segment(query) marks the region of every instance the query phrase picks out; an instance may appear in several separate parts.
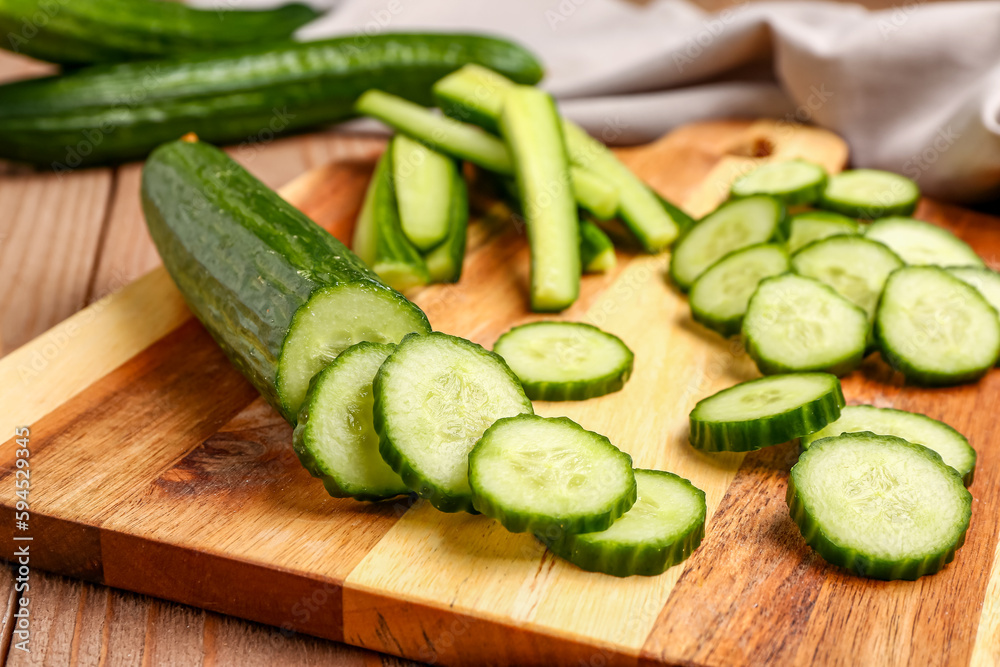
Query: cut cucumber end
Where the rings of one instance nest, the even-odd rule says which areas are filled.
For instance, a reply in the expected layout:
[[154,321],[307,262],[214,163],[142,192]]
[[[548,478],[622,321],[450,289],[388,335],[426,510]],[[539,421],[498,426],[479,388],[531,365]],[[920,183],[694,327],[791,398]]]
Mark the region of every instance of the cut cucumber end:
[[984,267],[984,263],[969,245],[947,230],[927,222],[905,217],[888,217],[874,221],[866,230],[865,237],[884,244],[894,252],[908,265],[933,265],[945,267],[960,266]]
[[759,194],[770,195],[780,200],[787,206],[810,204],[818,200],[824,189],[827,181],[827,172],[820,165],[802,160],[792,160],[763,164],[735,181],[731,188],[731,197],[740,198]]
[[871,219],[896,215],[910,215],[915,209],[920,196],[919,188],[912,180],[891,172],[868,169],[855,169],[831,176],[819,200],[819,207],[856,218]]

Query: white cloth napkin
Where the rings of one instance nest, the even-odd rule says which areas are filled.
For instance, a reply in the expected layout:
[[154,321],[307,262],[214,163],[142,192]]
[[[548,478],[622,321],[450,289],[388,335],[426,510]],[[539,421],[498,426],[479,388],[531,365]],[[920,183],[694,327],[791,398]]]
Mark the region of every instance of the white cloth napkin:
[[[850,143],[853,165],[891,170],[917,180],[924,192],[940,197],[970,201],[1000,194],[1000,2],[916,3],[872,13],[859,6],[820,2],[748,3],[712,15],[680,0],[663,0],[640,6],[615,0],[342,0],[331,13],[300,30],[299,38],[312,39],[344,34],[415,30],[488,32],[517,40],[538,54],[548,70],[542,85],[558,98],[564,113],[597,135],[623,144],[652,140],[677,125],[704,118],[768,116],[812,122],[837,132]],[[229,5],[245,6],[256,0],[223,0]]]

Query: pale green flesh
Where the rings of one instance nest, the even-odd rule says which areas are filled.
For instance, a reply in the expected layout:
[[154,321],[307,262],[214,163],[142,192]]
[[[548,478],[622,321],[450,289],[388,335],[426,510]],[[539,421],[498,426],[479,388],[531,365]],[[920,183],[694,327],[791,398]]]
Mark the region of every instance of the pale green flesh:
[[592,171],[576,166],[571,166],[569,171],[576,198],[581,206],[600,219],[609,219],[613,218],[618,207],[618,190],[602,177]]
[[402,297],[383,288],[352,285],[340,285],[316,291],[295,315],[281,351],[277,380],[277,388],[283,404],[290,414],[297,414],[307,392],[309,380],[348,347],[360,341],[398,343],[407,333],[428,331],[429,327],[419,310],[405,301]]
[[859,233],[857,224],[849,219],[842,222],[821,217],[811,217],[806,213],[794,217],[790,224],[790,232],[787,244],[789,253],[794,253],[811,242],[837,235],[853,235]]
[[378,261],[371,265],[372,270],[388,285],[394,289],[404,293],[418,286],[426,285],[428,276],[416,270],[412,264],[388,260]]
[[604,512],[629,491],[632,478],[630,462],[613,448],[600,436],[564,422],[538,418],[508,422],[493,428],[477,450],[475,472],[478,494],[492,496],[508,512],[562,516]]
[[525,382],[568,382],[599,378],[609,375],[622,368],[628,362],[629,352],[619,340],[589,327],[576,326],[572,323],[553,322],[531,325],[515,330],[501,338],[494,351],[502,356],[518,377]]
[[374,429],[372,417],[372,381],[381,364],[392,350],[371,347],[342,355],[334,373],[323,376],[310,405],[311,409],[305,438],[314,456],[347,493],[364,492],[377,495],[390,495],[408,492],[403,482],[381,457],[378,450],[379,439]]
[[969,267],[954,267],[947,269],[951,274],[975,288],[987,301],[1000,314],[1000,274],[989,269]]
[[792,275],[764,280],[751,300],[743,324],[744,335],[751,337],[762,358],[781,360],[783,366],[793,369],[822,368],[849,357],[865,346],[869,327],[865,313],[845,299],[815,280]]
[[613,248],[609,248],[597,255],[583,268],[585,273],[603,273],[614,269],[617,264],[617,257]]
[[864,310],[870,319],[874,318],[875,310],[886,280],[891,272],[903,265],[902,261],[882,244],[861,237],[840,236],[827,239],[803,249],[792,258],[793,269],[797,274],[816,279],[830,286],[840,294]]
[[428,148],[422,144],[403,135],[393,137],[393,167],[394,183],[402,229],[411,242],[420,250],[427,251],[443,241],[449,231],[450,205],[455,166],[452,159]]
[[773,236],[778,220],[778,208],[773,200],[755,197],[736,201],[725,205],[696,224],[680,242],[674,250],[672,272],[683,286],[689,286],[706,270],[725,255],[740,248],[768,241]]
[[882,243],[891,249],[908,265],[935,265],[944,267],[959,266],[984,266],[983,261],[967,244],[959,239],[949,231],[926,222],[904,217],[889,217],[874,221],[866,231],[865,237]]
[[700,402],[691,415],[692,419],[709,422],[737,422],[758,419],[784,413],[816,400],[830,393],[836,387],[837,379],[830,374],[803,373],[771,376],[737,385]]
[[826,187],[824,195],[827,199],[836,200],[853,206],[879,208],[902,204],[916,199],[919,195],[919,189],[911,180],[893,173],[876,170],[859,169],[844,172],[831,177]]
[[718,319],[728,319],[745,313],[750,298],[763,278],[778,275],[787,271],[789,267],[788,255],[775,245],[766,245],[746,249],[733,254],[719,261],[701,275],[694,284],[689,295],[692,304],[696,304],[698,309]]
[[893,276],[888,283],[877,313],[880,329],[886,344],[926,372],[956,373],[988,366],[995,362],[1000,341],[1000,326],[996,313],[972,287],[939,269],[903,269]]
[[804,502],[808,512],[828,537],[840,547],[859,551],[869,556],[891,561],[917,559],[943,550],[956,541],[967,524],[966,492],[960,478],[932,458],[905,445],[887,440],[872,441],[864,434],[853,434],[817,443],[803,454],[792,473],[796,490]]
[[699,522],[703,520],[705,512],[705,501],[703,496],[683,481],[644,470],[634,470],[637,487],[637,500],[627,512],[613,523],[611,527],[603,531],[577,535],[575,539],[597,544],[608,543],[638,546],[650,544],[673,544],[697,528]]
[[739,196],[746,196],[754,194],[779,194],[797,190],[812,185],[817,185],[822,182],[826,175],[822,167],[815,164],[797,160],[765,164],[736,180],[732,187],[732,192]]
[[410,342],[392,358],[392,372],[387,378],[384,393],[392,399],[385,406],[387,423],[391,423],[393,445],[419,474],[453,496],[469,495],[468,453],[487,428],[500,418],[531,412],[531,408],[518,383],[496,359],[461,345],[451,344],[437,336]]
[[925,446],[937,452],[946,464],[963,474],[972,469],[976,455],[965,438],[945,424],[920,414],[862,405],[844,407],[839,418],[819,431],[803,438],[802,445],[805,449],[819,439],[843,434],[868,431],[881,435],[895,436],[916,444]]
[[379,179],[372,177],[368,184],[362,206],[355,224],[351,245],[351,250],[364,262],[370,267],[376,259],[377,239],[375,224],[375,202]]
[[434,83],[435,94],[460,100],[463,105],[475,109],[486,116],[498,119],[502,110],[504,92],[515,85],[511,80],[487,68],[474,64],[470,64]]

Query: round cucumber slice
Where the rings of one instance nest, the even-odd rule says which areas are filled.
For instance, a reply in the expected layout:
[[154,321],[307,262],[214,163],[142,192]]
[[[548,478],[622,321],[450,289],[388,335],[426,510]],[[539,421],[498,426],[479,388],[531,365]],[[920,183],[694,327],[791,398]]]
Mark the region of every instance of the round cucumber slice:
[[926,385],[946,385],[976,380],[992,367],[1000,354],[1000,324],[997,313],[973,287],[937,267],[906,267],[896,271],[889,277],[876,314],[875,335],[884,358],[893,368],[903,373],[910,382]]
[[302,408],[293,435],[293,447],[300,461],[311,474],[322,481],[328,493],[334,497],[351,497],[360,500],[379,500],[410,492],[402,480],[383,460],[378,451],[379,440],[373,425],[372,381],[380,366],[394,349],[393,345],[362,342],[347,348],[325,369],[314,378]]
[[555,554],[585,570],[621,577],[636,575],[654,576],[683,561],[691,555],[703,539],[707,510],[704,492],[694,486],[687,480],[668,472],[636,469],[637,499],[631,509],[604,531],[578,534],[565,533],[553,539],[539,538]]
[[947,230],[927,222],[904,217],[889,217],[874,221],[865,232],[866,238],[877,241],[889,247],[908,265],[935,265],[944,267],[961,266],[983,267],[984,263],[971,247]]
[[815,241],[837,235],[853,235],[861,233],[857,221],[836,213],[821,211],[809,211],[792,216],[788,220],[786,233],[788,253],[794,253],[803,247]]
[[570,322],[544,321],[517,326],[500,336],[493,350],[504,359],[521,381],[526,394],[530,399],[554,401],[588,399],[620,390],[631,374],[633,366],[633,353],[619,338],[588,324]]
[[841,434],[867,431],[881,435],[891,435],[929,448],[937,452],[945,462],[961,475],[966,486],[970,486],[973,480],[976,458],[976,453],[964,436],[946,424],[921,414],[889,408],[879,408],[870,405],[844,406],[838,419],[817,432],[802,437],[800,445],[807,450],[816,440]]
[[870,326],[865,312],[824,284],[816,280],[792,274],[784,275],[763,280],[750,300],[742,328],[746,349],[763,374],[814,371],[824,371],[838,375],[846,374],[858,366],[864,355]]
[[874,317],[876,308],[886,280],[893,271],[903,266],[903,262],[886,246],[861,236],[833,236],[807,245],[792,257],[791,264],[795,273],[821,281],[864,310],[871,321]]
[[606,437],[586,430],[568,418],[545,418],[533,415],[522,415],[499,420],[487,430],[469,455],[469,482],[472,488],[475,509],[499,521],[511,532],[531,532],[553,538],[566,533],[581,533],[605,530],[631,507],[636,499],[636,483],[630,456],[614,447]]
[[702,273],[720,259],[734,250],[769,241],[774,236],[785,216],[785,209],[777,199],[762,195],[756,195],[725,203],[688,229],[674,247],[670,265],[670,276],[683,291],[688,290]]
[[895,215],[910,215],[915,209],[920,196],[919,188],[914,181],[891,172],[869,169],[858,169],[845,171],[830,178],[819,200],[819,207],[856,218],[869,219]]
[[450,512],[473,509],[468,476],[468,454],[485,430],[499,418],[533,412],[531,404],[524,394],[520,383],[501,357],[467,340],[440,333],[406,336],[382,365],[374,380],[374,426],[380,437],[379,450],[383,458],[411,489],[441,511]]
[[951,274],[975,288],[1000,315],[1000,273],[987,268],[967,267],[954,267],[947,269]]
[[735,181],[731,188],[731,197],[740,198],[760,194],[773,196],[788,206],[814,203],[819,198],[827,182],[827,174],[824,168],[816,164],[802,160],[789,161],[763,164]]
[[833,375],[825,373],[800,373],[771,376],[742,383],[721,391],[700,401],[690,413],[690,441],[693,447],[705,451],[750,451],[785,442],[813,433],[837,419],[845,402],[838,379]]
[[739,333],[749,300],[761,280],[787,272],[789,268],[789,258],[783,247],[777,244],[761,244],[732,252],[720,260],[702,274],[695,282],[688,295],[693,319],[724,336],[731,336]]
[[807,543],[827,561],[863,576],[885,580],[913,579],[939,571],[954,558],[956,550],[963,544],[971,515],[971,495],[963,485],[961,477],[932,450],[896,437],[863,432],[816,440],[791,469],[787,497],[790,512]]

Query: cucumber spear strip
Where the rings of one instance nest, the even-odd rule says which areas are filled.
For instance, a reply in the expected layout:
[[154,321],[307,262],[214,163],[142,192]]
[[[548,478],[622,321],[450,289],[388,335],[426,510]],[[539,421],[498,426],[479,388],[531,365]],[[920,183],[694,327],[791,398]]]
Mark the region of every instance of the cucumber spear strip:
[[394,147],[390,144],[379,160],[369,185],[362,208],[357,220],[352,241],[352,248],[363,261],[367,264],[388,284],[395,289],[403,291],[429,283],[429,276],[425,262],[402,230],[393,185],[392,170]]
[[468,467],[469,452],[485,430],[499,418],[532,413],[532,407],[519,382],[502,358],[467,340],[440,333],[406,336],[382,365],[373,383],[375,429],[380,438],[379,450],[383,458],[411,489],[444,512],[473,511]]
[[921,414],[889,408],[879,408],[869,405],[844,406],[838,419],[817,432],[802,437],[800,444],[806,450],[817,440],[842,434],[868,431],[876,434],[894,436],[932,449],[940,455],[945,463],[953,468],[962,476],[965,487],[972,484],[977,455],[965,437],[948,425]]
[[[615,157],[614,153],[575,124],[563,119],[563,131],[571,163],[597,174],[615,187],[619,198],[617,213],[648,252],[656,252],[668,246],[692,221],[684,212],[660,198]],[[464,67],[440,80],[434,85],[434,94],[439,105],[449,116],[478,125],[492,132],[498,132],[498,121],[505,93],[516,84],[503,76],[485,68],[473,65]]]
[[635,469],[638,498],[630,510],[604,531],[578,534],[565,533],[554,539],[540,538],[552,552],[585,570],[621,577],[636,575],[655,576],[684,561],[701,543],[707,511],[705,493],[686,480],[669,472]]
[[894,173],[869,169],[857,169],[843,172],[830,177],[818,203],[819,207],[851,217],[865,219],[873,219],[885,216],[910,215],[915,209],[921,194],[916,183],[909,179]]
[[517,86],[506,93],[501,118],[501,131],[513,158],[521,206],[526,218],[531,256],[531,275],[530,298],[532,311],[541,312],[557,312],[569,307],[578,297],[581,271],[579,223],[575,203],[569,187],[569,167],[558,115],[552,98],[541,90],[526,86]]
[[903,262],[885,245],[860,236],[841,235],[826,238],[807,245],[796,253],[790,260],[794,273],[821,281],[864,310],[870,320],[874,320],[875,311],[886,280],[893,271],[903,266]]
[[783,202],[787,206],[812,204],[819,198],[827,182],[827,173],[821,166],[802,160],[791,160],[783,162],[766,163],[739,178],[732,184],[730,193],[733,198],[740,198],[757,194],[771,195]]
[[787,219],[787,230],[784,234],[789,253],[794,253],[803,247],[815,241],[837,235],[855,235],[860,233],[859,225],[855,220],[836,213],[821,211],[809,211],[792,216]]
[[807,543],[827,561],[865,577],[890,580],[902,579],[909,580],[937,572],[953,559],[956,551],[964,542],[970,519],[972,498],[959,475],[932,450],[896,437],[860,432],[815,441],[791,469],[787,497],[790,512]]
[[938,267],[905,267],[894,272],[888,279],[876,314],[875,333],[882,355],[893,368],[900,371],[913,383],[927,385],[946,385],[976,380],[985,374],[996,362],[1000,353],[1000,322],[993,307],[971,286]]
[[908,265],[966,266],[981,267],[985,264],[970,246],[945,229],[926,222],[904,217],[889,217],[874,221],[865,232],[865,237],[883,243],[892,250]]
[[454,160],[428,148],[424,145],[403,135],[395,135],[392,140],[392,174],[400,220],[403,231],[417,249],[426,252],[441,243],[448,234],[451,210],[450,204],[457,168]]
[[613,219],[618,209],[619,198],[617,189],[600,176],[586,168],[570,165],[569,170],[574,193],[581,207],[601,220]]
[[840,384],[835,375],[824,373],[797,373],[767,377],[742,383],[721,391],[699,402],[690,414],[690,441],[693,447],[710,452],[733,451],[750,451],[786,442],[817,431],[838,418],[845,403]]
[[785,216],[785,209],[779,201],[769,196],[756,195],[725,203],[692,226],[680,239],[673,250],[670,266],[670,276],[681,290],[687,291],[704,271],[730,252],[749,246],[769,241],[774,237]]
[[633,353],[619,338],[590,325],[576,322],[547,321],[525,324],[512,328],[497,340],[494,349],[508,364],[520,380],[527,396],[533,400],[584,400],[620,390],[631,374],[633,366]]
[[695,282],[689,294],[689,302],[694,320],[724,336],[731,336],[739,333],[749,300],[762,279],[786,273],[789,268],[789,257],[780,244],[760,244],[737,250],[728,254],[703,273]]
[[430,331],[428,321],[420,309],[384,284],[364,263],[332,236],[244,170],[221,150],[197,141],[175,141],[158,148],[144,165],[141,192],[146,223],[165,265],[195,316],[202,322],[232,362],[276,409],[293,424],[312,377],[349,346],[360,341],[395,342],[408,333]]
[[320,478],[331,497],[352,497],[359,500],[379,500],[410,492],[405,484],[380,456],[372,416],[372,381],[380,366],[392,351],[395,346],[362,341],[348,348],[315,377],[299,415],[293,435],[294,449],[304,467],[315,477]]
[[580,245],[581,265],[584,273],[601,273],[613,270],[618,262],[613,243],[606,233],[592,221],[588,219],[581,219],[580,224]]
[[443,242],[424,256],[430,280],[437,283],[448,282],[453,283],[458,281],[461,275],[466,249],[469,210],[467,185],[459,170],[455,170],[452,176],[454,181],[451,190],[452,198],[447,204],[449,211],[448,234]]
[[824,371],[838,375],[846,374],[859,365],[865,352],[870,325],[864,311],[819,281],[791,274],[764,279],[750,300],[742,327],[743,336],[749,354],[763,374],[814,371]]
[[522,415],[498,420],[485,432],[468,457],[469,480],[476,510],[499,521],[511,532],[532,532],[546,539],[556,539],[565,533],[585,533],[606,530],[633,505],[637,498],[636,481],[630,456],[613,446],[606,437],[586,430],[568,418],[545,418],[533,415]]

